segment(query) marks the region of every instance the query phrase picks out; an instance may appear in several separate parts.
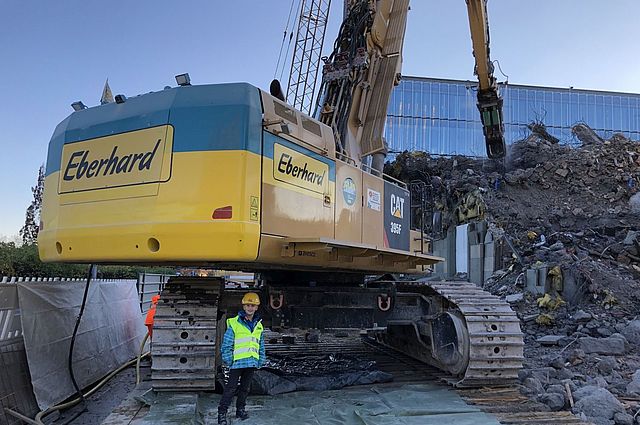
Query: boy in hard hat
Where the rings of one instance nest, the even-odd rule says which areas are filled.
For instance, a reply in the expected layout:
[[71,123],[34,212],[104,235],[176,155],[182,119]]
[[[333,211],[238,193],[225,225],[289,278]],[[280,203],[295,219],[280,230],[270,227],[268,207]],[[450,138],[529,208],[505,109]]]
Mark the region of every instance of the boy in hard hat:
[[255,369],[263,366],[266,361],[263,331],[263,326],[257,312],[260,302],[259,296],[255,293],[250,292],[245,294],[242,300],[242,310],[234,317],[227,320],[227,328],[225,332],[221,349],[222,360],[224,364],[230,368],[229,379],[224,388],[223,394],[218,407],[218,424],[227,425],[226,415],[232,399],[237,389],[236,417],[243,420],[249,418],[245,409],[246,401]]

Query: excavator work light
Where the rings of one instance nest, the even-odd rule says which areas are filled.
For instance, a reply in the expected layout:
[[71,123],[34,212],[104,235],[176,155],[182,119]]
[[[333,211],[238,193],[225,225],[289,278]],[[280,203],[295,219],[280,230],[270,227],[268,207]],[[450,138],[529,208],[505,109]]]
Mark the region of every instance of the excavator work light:
[[79,111],[85,109],[87,109],[87,106],[82,103],[84,102],[80,101],[75,101],[77,102],[73,102],[71,105],[74,111]]
[[190,77],[188,73],[183,73],[185,74],[180,74],[175,76],[176,81],[179,86],[187,86],[191,85],[190,82]]
[[115,96],[115,101],[118,105],[119,104],[125,103],[126,99],[127,99],[125,95],[120,94]]

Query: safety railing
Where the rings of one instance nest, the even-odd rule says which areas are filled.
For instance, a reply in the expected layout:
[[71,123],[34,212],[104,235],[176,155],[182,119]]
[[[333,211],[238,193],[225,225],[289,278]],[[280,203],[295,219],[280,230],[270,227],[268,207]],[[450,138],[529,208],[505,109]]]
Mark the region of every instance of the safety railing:
[[150,309],[152,297],[160,293],[171,276],[162,274],[139,273],[138,278],[137,285],[141,311],[145,313]]
[[17,288],[15,284],[2,282],[0,285],[0,345],[11,344],[22,337],[22,331],[18,301]]

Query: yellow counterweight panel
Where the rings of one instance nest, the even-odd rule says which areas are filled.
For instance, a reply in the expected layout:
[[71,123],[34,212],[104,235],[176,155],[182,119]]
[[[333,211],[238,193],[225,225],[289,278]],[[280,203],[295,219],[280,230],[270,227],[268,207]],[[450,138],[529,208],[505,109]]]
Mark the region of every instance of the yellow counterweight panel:
[[[263,202],[264,212],[262,218],[262,232],[269,234],[287,237],[334,237],[335,182],[329,180],[329,167],[325,164],[280,145],[276,144],[274,149],[277,158],[281,158],[282,154],[288,155],[294,159],[298,159],[303,163],[307,163],[307,170],[323,177],[322,180],[315,179],[317,188],[306,180],[296,178],[283,172],[278,172],[279,161],[274,164],[274,160],[265,156],[263,160]],[[286,165],[282,164],[280,168],[286,170]]]
[[[197,151],[173,153],[171,179],[158,185],[157,195],[147,196],[130,192],[138,186],[89,190],[81,193],[59,194],[57,190],[60,172],[53,173],[46,177],[43,214],[43,228],[39,236],[40,257],[45,261],[88,262],[129,262],[162,263],[233,261],[253,261],[257,258],[260,235],[260,182],[261,156],[247,151]],[[232,206],[232,218],[212,219],[214,209]],[[73,204],[65,201],[67,195],[73,196]]]

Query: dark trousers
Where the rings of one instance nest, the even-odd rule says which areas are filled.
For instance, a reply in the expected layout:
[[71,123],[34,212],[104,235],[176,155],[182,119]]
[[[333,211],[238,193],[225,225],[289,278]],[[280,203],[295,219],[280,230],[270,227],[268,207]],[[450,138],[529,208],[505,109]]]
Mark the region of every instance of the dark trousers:
[[231,369],[229,375],[229,379],[224,388],[223,394],[218,407],[218,412],[224,412],[226,413],[231,403],[233,397],[237,392],[236,410],[244,410],[252,379],[256,368],[241,368],[239,369]]

